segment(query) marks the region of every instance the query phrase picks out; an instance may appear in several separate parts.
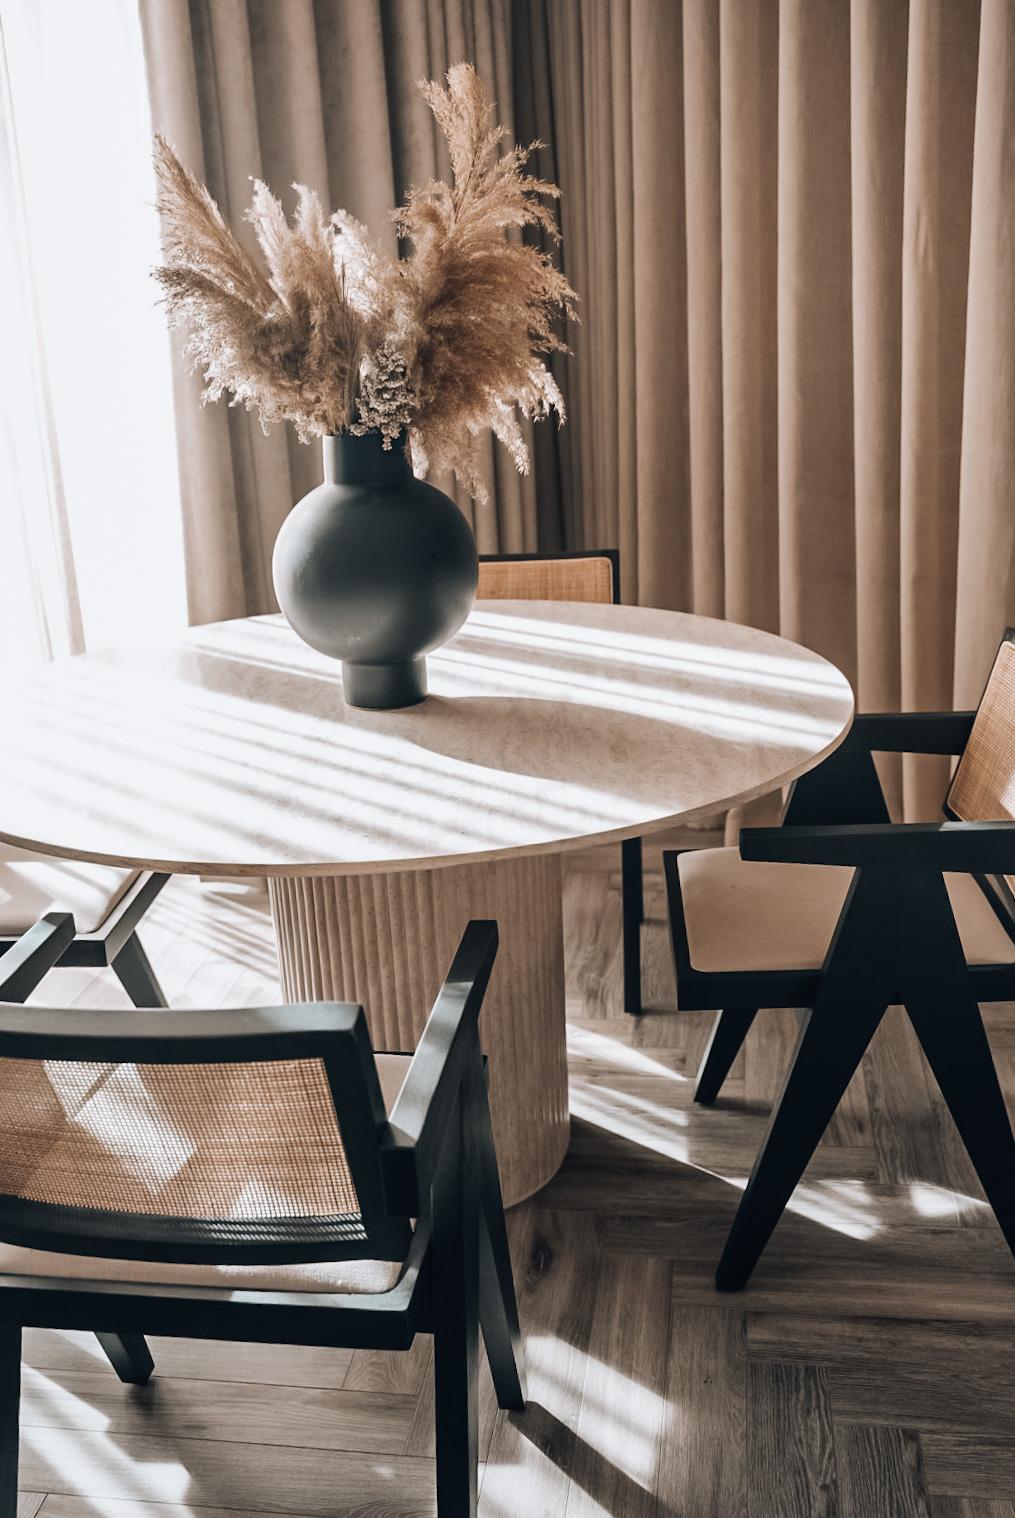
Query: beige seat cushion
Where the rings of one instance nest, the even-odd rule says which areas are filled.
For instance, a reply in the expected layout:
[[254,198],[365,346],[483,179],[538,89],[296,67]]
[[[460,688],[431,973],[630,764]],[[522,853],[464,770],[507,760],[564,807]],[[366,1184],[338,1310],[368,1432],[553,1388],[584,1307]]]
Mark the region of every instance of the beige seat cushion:
[[[702,972],[722,972],[820,968],[852,877],[851,867],[743,861],[736,847],[685,852],[677,858],[691,967]],[[944,876],[965,953],[969,963],[1003,963],[1015,961],[1015,947],[971,875],[957,874]]]
[[14,936],[23,933],[48,911],[67,911],[73,913],[77,933],[91,933],[97,930],[136,879],[139,872],[37,855],[0,843],[0,936]]
[[[388,1291],[396,1284],[402,1272],[402,1263],[372,1260],[325,1262],[283,1266],[203,1266],[98,1258],[28,1249],[0,1242],[0,1273],[166,1285],[214,1286],[239,1290],[298,1291],[321,1293],[378,1293]],[[377,1055],[377,1067],[386,1110],[391,1112],[410,1063],[410,1055]]]

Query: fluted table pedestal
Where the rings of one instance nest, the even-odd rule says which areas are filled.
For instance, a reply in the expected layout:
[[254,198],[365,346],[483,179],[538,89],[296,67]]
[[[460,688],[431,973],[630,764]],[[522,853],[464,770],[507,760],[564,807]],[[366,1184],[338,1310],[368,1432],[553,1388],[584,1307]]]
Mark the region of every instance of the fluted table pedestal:
[[342,1000],[362,1003],[376,1050],[414,1051],[429,1011],[468,920],[490,917],[499,923],[500,947],[481,1015],[480,1033],[489,1064],[491,1111],[505,1202],[513,1205],[544,1186],[563,1161],[569,1134],[565,1032],[560,858],[555,855],[532,855],[491,862],[375,875],[271,877],[268,883],[278,945],[283,993],[288,1001]]

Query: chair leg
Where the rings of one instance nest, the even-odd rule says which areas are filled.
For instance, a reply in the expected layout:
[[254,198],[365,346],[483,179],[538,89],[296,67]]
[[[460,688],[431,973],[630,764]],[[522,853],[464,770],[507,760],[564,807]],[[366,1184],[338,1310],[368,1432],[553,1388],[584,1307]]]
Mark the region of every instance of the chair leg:
[[433,1195],[433,1303],[437,1500],[437,1518],[476,1518],[478,1494],[478,1416],[477,1387],[479,1336],[478,1306],[479,1284],[479,1219],[474,1167],[469,1164],[470,1135],[457,1127],[449,1137]]
[[154,1362],[144,1337],[139,1334],[123,1334],[99,1332],[95,1336],[119,1378],[124,1384],[146,1385],[154,1370]]
[[167,1008],[168,1004],[146,954],[136,933],[132,933],[110,964],[136,1007],[143,1008]]
[[801,1034],[791,1069],[729,1234],[714,1278],[719,1290],[739,1290],[746,1284],[854,1073],[886,1009],[887,1001],[877,998],[814,1007]]
[[694,1102],[710,1105],[716,1098],[756,1016],[756,1009],[727,1008],[717,1013],[709,1041],[699,1069],[694,1094]]
[[943,881],[940,875],[921,885],[930,928],[908,956],[902,991],[908,1014],[988,1200],[1011,1251],[1015,1255],[1015,1141],[978,1004],[970,985],[963,953]]
[[714,1279],[719,1290],[739,1290],[746,1284],[889,1004],[894,986],[892,953],[894,912],[889,874],[856,872],[830,948],[815,1005],[801,1031],[794,1059],[729,1234]]
[[642,1012],[641,983],[641,928],[644,918],[642,843],[640,838],[624,839],[621,844],[623,937],[624,1008],[630,1015],[638,1015]]
[[5,1326],[0,1329],[0,1518],[16,1518],[18,1477],[20,1381],[21,1377],[21,1326]]
[[469,1098],[474,1110],[477,1129],[479,1164],[479,1185],[482,1202],[480,1246],[479,1310],[481,1328],[498,1403],[501,1408],[524,1412],[526,1405],[524,1350],[519,1321],[499,1176],[496,1161],[485,1082],[479,1074],[470,1083]]

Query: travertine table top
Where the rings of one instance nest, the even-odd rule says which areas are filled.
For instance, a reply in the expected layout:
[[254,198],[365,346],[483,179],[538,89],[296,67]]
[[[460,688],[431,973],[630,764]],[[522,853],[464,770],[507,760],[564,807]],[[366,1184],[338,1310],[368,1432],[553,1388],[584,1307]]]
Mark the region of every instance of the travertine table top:
[[180,872],[255,875],[371,873],[565,849],[640,834],[762,794],[810,768],[841,740],[852,718],[853,696],[845,676],[818,655],[773,635],[722,621],[651,609],[547,602],[483,602],[451,643],[428,658],[431,696],[419,706],[392,712],[363,711],[344,705],[339,665],[305,646],[279,617],[254,618],[194,628],[172,645],[124,647],[57,662],[39,677],[5,693],[6,731],[0,745],[0,839],[45,853]]

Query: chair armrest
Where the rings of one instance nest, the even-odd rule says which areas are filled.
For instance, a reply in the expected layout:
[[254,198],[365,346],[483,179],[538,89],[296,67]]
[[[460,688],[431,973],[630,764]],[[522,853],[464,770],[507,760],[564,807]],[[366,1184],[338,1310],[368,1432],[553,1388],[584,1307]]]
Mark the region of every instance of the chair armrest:
[[826,759],[795,781],[783,819],[783,826],[865,825],[888,824],[889,814],[872,754],[876,752],[919,753],[949,755],[962,752],[975,718],[975,712],[858,713],[845,739]]
[[418,1216],[429,1189],[461,1083],[464,1059],[469,1049],[498,948],[498,927],[494,921],[469,922],[445,981],[435,1001],[388,1121],[392,1139],[384,1154],[385,1184],[390,1210]]
[[38,921],[17,940],[0,958],[0,1001],[22,1003],[37,987],[48,972],[57,964],[75,936],[74,917],[68,913],[50,913]]
[[949,712],[919,712],[865,713],[856,715],[848,740],[862,744],[868,751],[952,755],[961,753],[967,741],[976,715],[975,711]]
[[939,823],[790,827],[742,830],[739,847],[742,859],[909,870],[951,871],[969,873],[1015,873],[1015,822],[947,822]]

